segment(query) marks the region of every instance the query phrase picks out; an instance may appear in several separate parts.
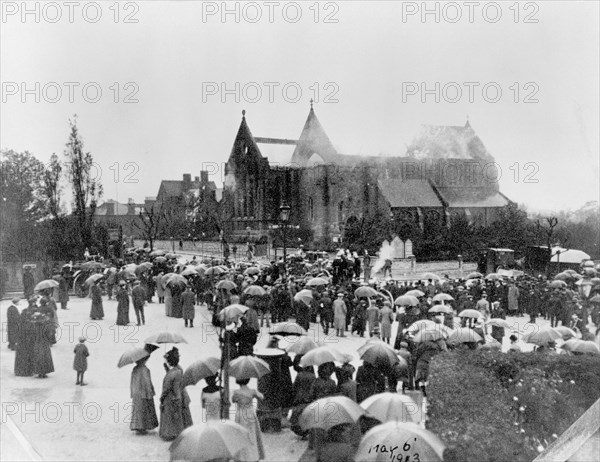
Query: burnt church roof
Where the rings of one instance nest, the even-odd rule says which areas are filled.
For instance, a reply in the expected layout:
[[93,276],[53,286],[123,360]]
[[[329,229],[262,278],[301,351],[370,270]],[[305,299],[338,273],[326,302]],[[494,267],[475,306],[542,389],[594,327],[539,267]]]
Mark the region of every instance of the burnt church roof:
[[468,122],[463,126],[449,126],[423,125],[421,131],[415,138],[407,150],[407,155],[412,158],[421,159],[470,159],[490,161],[494,160],[491,154],[489,153],[481,140]]
[[378,184],[381,192],[389,203],[391,208],[424,207],[443,207],[443,204],[430,184],[427,180],[413,179],[406,180],[396,179],[378,179]]

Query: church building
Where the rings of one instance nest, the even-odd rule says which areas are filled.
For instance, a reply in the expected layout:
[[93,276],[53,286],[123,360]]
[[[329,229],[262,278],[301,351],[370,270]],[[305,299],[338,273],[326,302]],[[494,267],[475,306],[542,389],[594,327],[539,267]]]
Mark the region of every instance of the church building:
[[[493,158],[468,122],[463,126],[425,126],[407,149],[405,155],[399,157],[346,155],[336,150],[318,119],[311,102],[309,114],[298,139],[281,139],[253,136],[246,119],[245,110],[226,166],[221,206],[228,238],[232,240],[265,239],[278,222],[280,204],[285,203],[291,207],[290,222],[314,243],[328,244],[343,239],[344,230],[351,221],[375,214],[393,217],[399,222],[423,228],[431,219],[449,226],[452,215],[461,215],[471,222],[486,225],[494,221],[497,211],[511,201],[499,191],[497,168]],[[264,153],[274,149],[288,149],[291,155],[287,166],[271,165]]]

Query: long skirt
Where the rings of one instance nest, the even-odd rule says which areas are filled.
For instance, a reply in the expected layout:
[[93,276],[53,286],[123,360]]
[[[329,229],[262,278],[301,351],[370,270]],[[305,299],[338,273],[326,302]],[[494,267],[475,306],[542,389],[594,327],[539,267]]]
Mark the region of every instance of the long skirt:
[[129,324],[129,304],[118,303],[117,314],[117,319],[116,324],[119,325],[124,326]]
[[159,426],[159,424],[155,408],[154,399],[134,398],[132,402],[133,406],[130,427],[131,430],[151,430]]
[[185,428],[182,410],[182,402],[180,398],[176,400],[166,400],[161,406],[159,436],[166,440],[170,440],[176,438],[183,430]]
[[104,313],[102,299],[98,302],[92,301],[90,316],[91,319],[101,319],[104,317]]
[[50,348],[50,343],[44,339],[36,342],[34,346],[33,374],[43,375],[54,372],[54,369],[51,351]]
[[168,287],[164,292],[165,304],[165,315],[169,317],[172,317],[172,298],[171,291]]
[[249,462],[261,460],[265,458],[265,454],[261,431],[257,417],[253,405],[242,405],[238,404],[237,410],[235,418],[235,422],[249,430],[250,434],[250,439],[253,444],[248,446],[239,453],[236,459],[242,462]]

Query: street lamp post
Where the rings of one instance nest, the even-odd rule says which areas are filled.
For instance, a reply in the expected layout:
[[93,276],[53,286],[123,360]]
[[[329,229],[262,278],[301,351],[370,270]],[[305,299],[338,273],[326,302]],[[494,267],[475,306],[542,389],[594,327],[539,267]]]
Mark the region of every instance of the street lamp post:
[[286,281],[287,279],[287,250],[286,246],[287,236],[287,226],[289,219],[291,207],[284,201],[280,207],[280,215],[279,217],[282,225],[283,245],[283,255],[284,271],[284,275],[283,280]]

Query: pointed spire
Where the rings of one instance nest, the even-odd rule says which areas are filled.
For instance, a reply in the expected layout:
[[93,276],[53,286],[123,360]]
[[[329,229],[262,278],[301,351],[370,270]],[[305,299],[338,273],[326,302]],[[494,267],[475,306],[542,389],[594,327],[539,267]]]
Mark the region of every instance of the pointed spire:
[[469,116],[467,113],[466,120],[465,128],[469,128],[470,127]]
[[311,97],[310,102],[310,109],[313,110],[313,100]]
[[242,117],[245,119],[246,110],[244,108],[242,111]]

